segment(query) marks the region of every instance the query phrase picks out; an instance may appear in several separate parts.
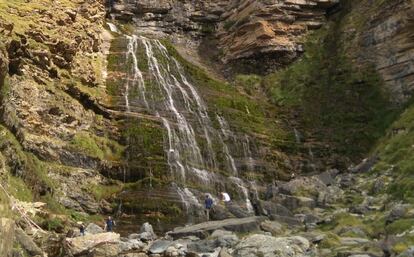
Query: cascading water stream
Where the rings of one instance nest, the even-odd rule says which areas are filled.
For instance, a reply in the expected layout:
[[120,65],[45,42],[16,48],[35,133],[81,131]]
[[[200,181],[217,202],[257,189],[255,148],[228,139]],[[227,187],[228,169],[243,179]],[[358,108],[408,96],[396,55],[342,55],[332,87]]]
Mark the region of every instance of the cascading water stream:
[[[215,172],[210,172],[218,169],[218,165],[214,146],[221,148],[225,158],[227,168],[234,177],[232,180],[245,199],[247,211],[251,214],[253,209],[249,199],[248,189],[240,178],[234,159],[227,144],[230,141],[235,142],[237,141],[224,117],[216,116],[220,126],[220,130],[214,129],[212,121],[208,114],[207,106],[187,77],[182,66],[175,58],[170,55],[165,47],[160,41],[134,35],[125,37],[128,41],[126,57],[129,69],[124,95],[126,112],[134,112],[135,108],[145,109],[149,113],[160,119],[166,131],[165,150],[170,170],[176,181],[185,185],[189,179],[200,184],[211,185],[215,183],[220,183]],[[177,191],[187,211],[193,207],[201,208],[196,197],[186,188],[177,187]],[[244,156],[248,161],[249,170],[253,170],[253,162],[249,139],[246,135],[243,142]],[[142,66],[147,70],[140,70]],[[132,92],[138,92],[135,96]]]
[[[232,172],[233,176],[238,176],[238,173],[236,165],[234,159],[230,153],[229,149],[226,143],[224,143],[223,138],[220,136],[219,138],[222,143],[223,147],[223,151],[225,155],[228,165]],[[229,126],[227,122],[224,118],[217,114],[216,116],[219,123],[222,134],[225,140],[228,140],[232,134],[232,133]]]
[[243,149],[244,155],[247,160],[247,166],[249,171],[253,171],[254,169],[254,160],[252,155],[251,148],[250,139],[248,135],[245,135],[244,138],[243,145]]
[[115,24],[111,23],[112,22],[107,22],[107,24],[112,32],[119,33],[119,31]]

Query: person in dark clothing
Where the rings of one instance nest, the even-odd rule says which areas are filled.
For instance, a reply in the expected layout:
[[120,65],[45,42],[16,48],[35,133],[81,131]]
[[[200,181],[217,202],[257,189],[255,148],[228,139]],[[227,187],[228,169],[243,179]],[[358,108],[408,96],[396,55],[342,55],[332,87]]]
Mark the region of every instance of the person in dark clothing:
[[213,205],[213,201],[211,197],[207,194],[205,200],[205,210],[207,218],[207,222],[209,220],[210,216],[210,211]]
[[81,223],[79,228],[80,234],[81,236],[85,236],[85,227],[83,223]]
[[115,227],[115,222],[110,215],[106,220],[105,225],[104,231],[105,229],[108,232],[112,232],[113,230],[114,225]]

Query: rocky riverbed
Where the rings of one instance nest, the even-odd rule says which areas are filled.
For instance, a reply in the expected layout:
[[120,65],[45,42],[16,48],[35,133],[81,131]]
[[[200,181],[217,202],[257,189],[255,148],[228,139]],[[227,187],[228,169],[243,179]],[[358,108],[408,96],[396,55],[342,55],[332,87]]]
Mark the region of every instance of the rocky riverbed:
[[[219,0],[215,1],[175,0],[119,0],[106,2],[99,0],[0,0],[0,257],[184,256],[283,257],[313,256],[328,257],[401,257],[414,256],[414,159],[413,50],[413,0]],[[207,223],[203,203],[206,193],[214,198],[214,207]],[[117,224],[113,232],[103,232],[104,218],[113,215]],[[219,199],[222,191],[231,196],[231,201],[224,203]],[[86,226],[86,236],[78,234],[81,222]]]
[[[370,175],[361,173],[366,166],[361,165],[353,170],[358,173],[340,174],[333,170],[311,177],[299,177],[286,183],[279,183],[269,186],[267,200],[260,201],[259,206],[262,216],[216,220],[178,227],[165,233],[155,233],[153,228],[148,222],[136,227],[135,232],[122,236],[118,235],[116,225],[114,232],[104,232],[101,223],[96,224],[92,223],[86,224],[86,232],[84,236],[79,235],[78,225],[67,223],[68,230],[62,234],[41,231],[22,221],[23,229],[17,228],[13,230],[4,223],[1,227],[15,234],[16,241],[22,246],[21,250],[13,249],[14,256],[59,256],[84,256],[138,257],[153,256],[182,256],[259,257],[264,256],[273,257],[327,256],[377,257],[393,255],[401,257],[412,256],[414,250],[411,246],[414,233],[414,205],[386,201],[386,198],[370,196],[372,190],[378,190],[378,183],[374,183],[371,188],[367,188],[366,179],[381,181],[381,177],[375,179]],[[44,206],[40,204],[26,205],[19,205],[29,213],[40,215]],[[223,208],[218,202],[212,212]],[[399,255],[394,253],[400,247],[404,249]],[[360,200],[350,199],[357,194]]]

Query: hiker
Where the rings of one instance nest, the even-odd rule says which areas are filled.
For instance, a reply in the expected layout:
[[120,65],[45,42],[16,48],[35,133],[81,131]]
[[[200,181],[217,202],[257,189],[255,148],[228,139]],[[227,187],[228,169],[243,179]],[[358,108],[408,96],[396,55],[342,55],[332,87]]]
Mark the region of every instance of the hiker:
[[111,232],[113,231],[113,227],[116,225],[114,220],[113,220],[111,216],[110,216],[106,219],[105,224],[104,230],[108,231],[106,232]]
[[231,199],[228,193],[224,192],[221,192],[221,200],[225,203],[227,203],[231,201]]
[[81,236],[85,236],[85,227],[83,223],[82,222],[78,225],[80,225],[79,228],[80,234]]
[[213,205],[213,199],[207,194],[206,193],[205,204],[205,210],[207,218],[207,221],[209,221],[210,215],[210,211]]

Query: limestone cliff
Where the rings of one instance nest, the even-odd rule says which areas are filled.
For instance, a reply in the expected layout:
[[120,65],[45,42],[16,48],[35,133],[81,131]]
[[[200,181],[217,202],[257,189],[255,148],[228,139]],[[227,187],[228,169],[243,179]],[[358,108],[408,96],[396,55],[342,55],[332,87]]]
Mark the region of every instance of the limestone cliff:
[[[99,220],[105,214],[123,214],[120,232],[132,232],[142,220],[156,222],[164,230],[203,218],[202,203],[205,193],[218,194],[224,190],[232,195],[232,204],[218,207],[212,215],[215,219],[250,216],[254,213],[251,200],[262,208],[259,213],[308,226],[306,219],[315,220],[314,207],[342,208],[360,200],[355,191],[374,197],[359,204],[356,213],[365,211],[363,203],[369,204],[370,218],[380,217],[385,223],[386,215],[375,204],[382,204],[388,212],[387,200],[413,202],[411,149],[413,144],[412,125],[413,43],[413,0],[388,1],[282,0],[254,1],[246,0],[196,1],[118,0],[112,8],[97,0],[62,0],[0,1],[0,118],[0,184],[0,213],[0,235],[28,240],[36,253],[47,252],[51,257],[58,254],[63,235],[79,221]],[[32,225],[10,209],[10,205],[24,206],[33,201],[45,202],[33,217],[40,228],[50,231],[35,239],[42,250],[18,228],[15,232],[12,219],[29,234]],[[320,227],[342,235],[353,234],[337,224],[353,218],[324,213],[328,226]],[[371,170],[373,174],[357,178],[346,169],[371,151],[377,155],[349,171]],[[364,227],[363,232],[376,239],[387,224],[379,228]],[[334,235],[323,239],[325,249],[340,244]],[[0,242],[0,254],[11,252],[11,242]],[[404,248],[394,252],[403,252],[412,236],[403,234]],[[286,182],[299,174],[314,176]],[[373,227],[372,220],[363,221]]]
[[218,58],[225,64],[232,63],[235,69],[242,72],[252,72],[264,74],[291,63],[303,53],[303,38],[309,31],[320,28],[326,20],[325,15],[329,9],[338,4],[338,0],[322,1],[241,1],[237,0],[207,1],[119,1],[119,4],[115,4],[115,17],[133,20],[139,30],[143,33],[151,32],[172,34],[174,39],[178,36],[191,36],[193,41],[199,41],[206,35],[212,35],[217,42]]
[[[17,184],[8,187],[12,194],[22,200],[39,199],[50,201],[58,204],[57,208],[63,206],[82,212],[97,213],[102,211],[98,200],[92,193],[94,185],[98,185],[105,179],[101,179],[98,171],[103,164],[102,160],[112,155],[114,160],[122,147],[110,138],[116,137],[116,129],[103,117],[104,113],[95,103],[98,97],[105,98],[105,69],[104,46],[102,36],[105,12],[104,7],[99,1],[64,1],[59,4],[40,0],[21,5],[16,2],[4,1],[0,2],[0,32],[3,39],[1,55],[1,87],[2,153],[5,157],[6,181],[15,180]],[[27,187],[31,192],[27,197],[20,195]],[[88,188],[81,186],[84,182],[89,184]],[[88,182],[88,177],[94,179]]]

